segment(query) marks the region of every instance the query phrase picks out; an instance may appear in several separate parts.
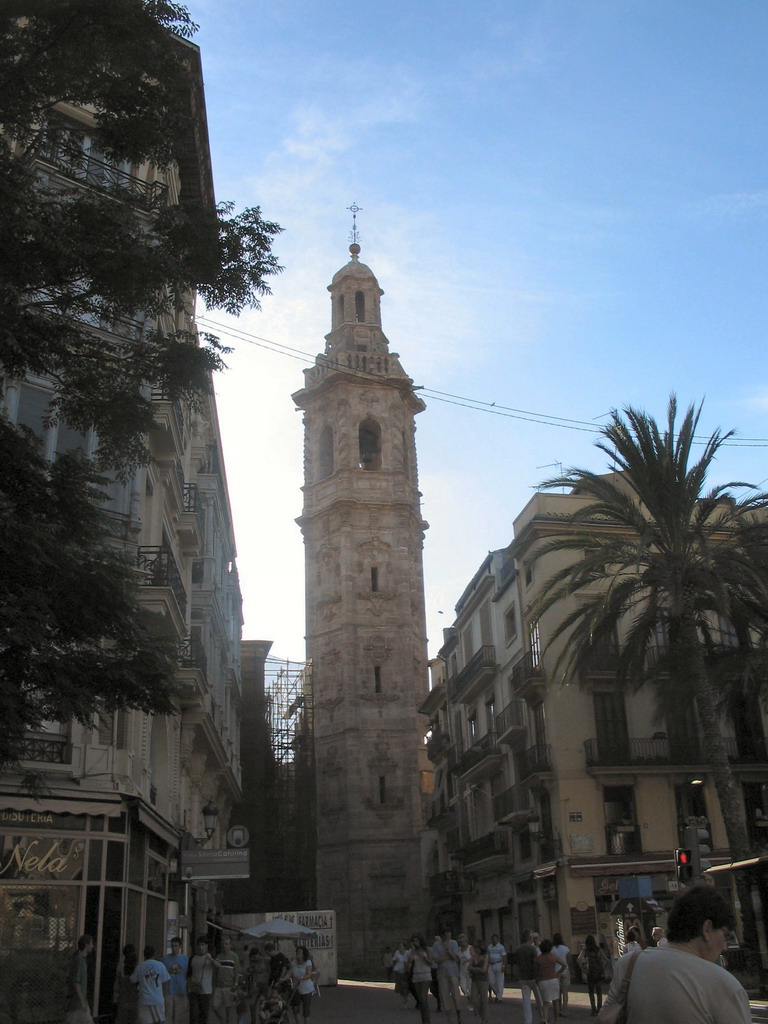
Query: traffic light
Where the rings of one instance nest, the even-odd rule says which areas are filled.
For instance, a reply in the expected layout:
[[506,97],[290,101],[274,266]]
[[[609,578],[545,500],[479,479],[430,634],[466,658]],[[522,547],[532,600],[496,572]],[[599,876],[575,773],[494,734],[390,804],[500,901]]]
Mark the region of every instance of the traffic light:
[[675,867],[678,884],[688,886],[694,877],[693,870],[691,850],[679,848],[675,850]]
[[[706,827],[690,826],[685,828],[685,836],[684,840],[690,847],[693,878],[698,879],[703,876],[703,872],[712,866],[707,856],[711,853],[709,832]],[[702,823],[706,823],[706,819],[699,819]]]

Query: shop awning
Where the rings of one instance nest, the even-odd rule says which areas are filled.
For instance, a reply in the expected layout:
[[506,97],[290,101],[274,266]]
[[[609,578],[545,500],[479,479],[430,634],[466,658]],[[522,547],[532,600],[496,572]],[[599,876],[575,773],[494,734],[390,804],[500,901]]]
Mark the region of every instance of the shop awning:
[[241,934],[245,931],[245,927],[241,928],[229,925],[221,925],[209,919],[205,922],[209,927],[219,931],[235,934]]
[[[0,794],[0,811],[15,812],[21,816],[28,813],[43,814],[66,814],[115,817],[122,813],[124,807],[119,797],[115,800],[103,799],[90,801],[80,798],[70,800],[66,799],[42,797],[38,799],[28,796]],[[0,813],[0,824],[14,824],[13,820],[4,819]]]
[[569,865],[572,876],[621,875],[638,875],[674,871],[676,862],[671,858],[654,860],[630,861],[632,860],[618,861],[614,858],[606,857],[605,859],[596,858],[588,862],[571,860]]
[[705,870],[704,874],[713,874],[719,872],[727,872],[737,870],[748,870],[763,864],[768,865],[768,856],[759,856],[743,860],[716,865]]
[[533,870],[533,879],[536,880],[542,879],[554,876],[557,870],[557,861],[554,861],[541,866]]
[[178,846],[180,839],[179,833],[159,815],[144,804],[140,803],[137,806],[139,822],[145,827],[154,833],[171,846]]

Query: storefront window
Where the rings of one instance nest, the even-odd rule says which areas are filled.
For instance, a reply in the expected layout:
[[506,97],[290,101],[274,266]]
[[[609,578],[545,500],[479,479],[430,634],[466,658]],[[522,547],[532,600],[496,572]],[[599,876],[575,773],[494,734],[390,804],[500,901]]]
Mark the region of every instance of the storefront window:
[[102,842],[97,840],[91,840],[89,845],[88,864],[88,879],[93,881],[101,879],[102,863]]
[[124,880],[125,844],[114,841],[107,842],[107,858],[105,878],[108,881],[120,882]]
[[163,899],[147,896],[147,902],[145,942],[154,945],[157,950],[166,950],[166,926],[165,903]]
[[0,975],[5,1003],[4,1009],[10,1019],[20,1024],[49,1019],[60,1019],[66,990],[67,969],[72,949],[72,936],[77,930],[79,890],[77,886],[38,886],[4,885],[0,888]]
[[144,834],[135,828],[131,836],[130,843],[129,866],[129,877],[128,879],[131,884],[143,887],[145,880],[145,848],[146,846]]
[[127,895],[127,910],[126,914],[125,939],[125,943],[133,943],[137,949],[142,949],[141,926],[142,917],[141,912],[142,895],[138,892],[132,890],[128,890]]

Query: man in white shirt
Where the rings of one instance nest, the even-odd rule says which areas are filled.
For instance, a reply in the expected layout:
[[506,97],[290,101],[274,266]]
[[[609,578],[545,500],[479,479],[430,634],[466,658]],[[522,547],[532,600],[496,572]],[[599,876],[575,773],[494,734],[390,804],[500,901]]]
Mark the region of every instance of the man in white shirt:
[[147,945],[144,949],[144,961],[135,968],[130,978],[131,982],[138,985],[138,1018],[139,1024],[157,1024],[165,1021],[165,997],[170,980],[170,975],[164,964],[160,961],[155,959],[155,947]]
[[[726,945],[726,931],[734,925],[730,908],[714,888],[707,886],[693,886],[677,897],[667,920],[667,947],[649,948],[637,954],[627,993],[627,1024],[678,1024],[682,1022],[705,1021],[709,1024],[751,1024],[751,1010],[746,992],[740,983],[716,963]],[[621,985],[633,957],[624,956],[618,961],[604,1006],[617,1002]]]
[[503,1000],[505,970],[507,959],[507,953],[505,947],[500,941],[498,934],[492,934],[491,942],[487,948],[489,958],[488,981],[489,988],[498,1003]]

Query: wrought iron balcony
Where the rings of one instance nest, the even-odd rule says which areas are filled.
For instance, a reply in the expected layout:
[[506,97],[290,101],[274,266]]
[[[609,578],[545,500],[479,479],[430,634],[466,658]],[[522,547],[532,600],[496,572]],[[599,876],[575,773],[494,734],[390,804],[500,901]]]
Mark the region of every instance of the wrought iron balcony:
[[185,425],[184,412],[181,402],[177,399],[170,399],[162,389],[157,389],[152,392],[152,401],[154,405],[154,442],[158,447],[160,456],[177,458],[185,443]]
[[501,822],[516,818],[527,820],[533,812],[530,790],[528,786],[515,785],[502,792],[494,798],[494,813],[496,820]]
[[179,570],[171,549],[165,546],[139,546],[137,556],[137,567],[146,574],[142,585],[149,587],[166,587],[170,588],[175,598],[182,617],[186,617],[187,596]]
[[496,716],[495,727],[500,742],[511,743],[527,734],[527,706],[524,700],[514,697],[507,706]]
[[465,702],[474,698],[478,692],[492,677],[497,665],[494,645],[482,645],[454,678],[449,681],[449,699],[457,701]]
[[438,898],[459,895],[464,891],[464,883],[460,871],[450,870],[437,873],[430,876],[429,881],[430,895],[433,899]]
[[430,761],[435,762],[445,757],[452,744],[450,736],[446,733],[440,730],[434,730],[427,742],[427,756]]
[[527,749],[522,755],[519,764],[522,779],[530,777],[531,775],[545,773],[551,771],[552,766],[551,751],[551,744],[537,744]]
[[462,861],[465,866],[472,865],[498,857],[510,857],[511,851],[510,836],[508,832],[490,832],[466,844],[462,852]]
[[463,842],[463,836],[461,827],[457,827],[447,832],[446,837],[446,849],[449,854],[456,857],[460,854]]
[[595,646],[590,652],[588,660],[581,670],[580,674],[582,680],[597,677],[614,676],[616,673],[620,651],[617,643],[603,643]]
[[[693,765],[706,764],[709,759],[703,750],[698,737],[670,738],[661,736],[649,738],[634,738],[618,741],[611,738],[589,739],[584,742],[586,767],[677,765]],[[768,761],[768,741],[764,736],[755,743],[750,743],[743,738],[727,737],[725,741],[729,759],[735,763],[763,763]]]
[[150,211],[158,210],[167,205],[168,199],[168,185],[162,182],[148,182],[87,153],[77,156],[73,153],[58,153],[53,150],[37,154],[40,160],[53,167],[66,178],[79,182]]
[[502,753],[497,741],[496,732],[489,732],[465,751],[459,760],[458,771],[459,775],[463,777],[470,774],[474,777],[481,777],[496,770],[502,759]]
[[538,699],[543,695],[546,685],[546,677],[539,658],[534,659],[529,651],[513,666],[511,674],[511,682],[513,690],[516,696],[528,700],[532,698]]
[[192,668],[199,669],[205,676],[207,673],[207,655],[202,641],[197,637],[187,636],[179,646],[178,662],[180,667],[185,668]]
[[427,823],[430,828],[444,829],[455,825],[455,813],[453,807],[449,802],[447,796],[443,793],[431,802]]
[[641,854],[642,849],[640,829],[634,825],[622,825],[612,824],[605,826],[606,846],[606,852],[610,855]]
[[198,510],[198,489],[196,484],[192,483],[183,483],[182,489],[184,508],[184,512],[196,513]]

